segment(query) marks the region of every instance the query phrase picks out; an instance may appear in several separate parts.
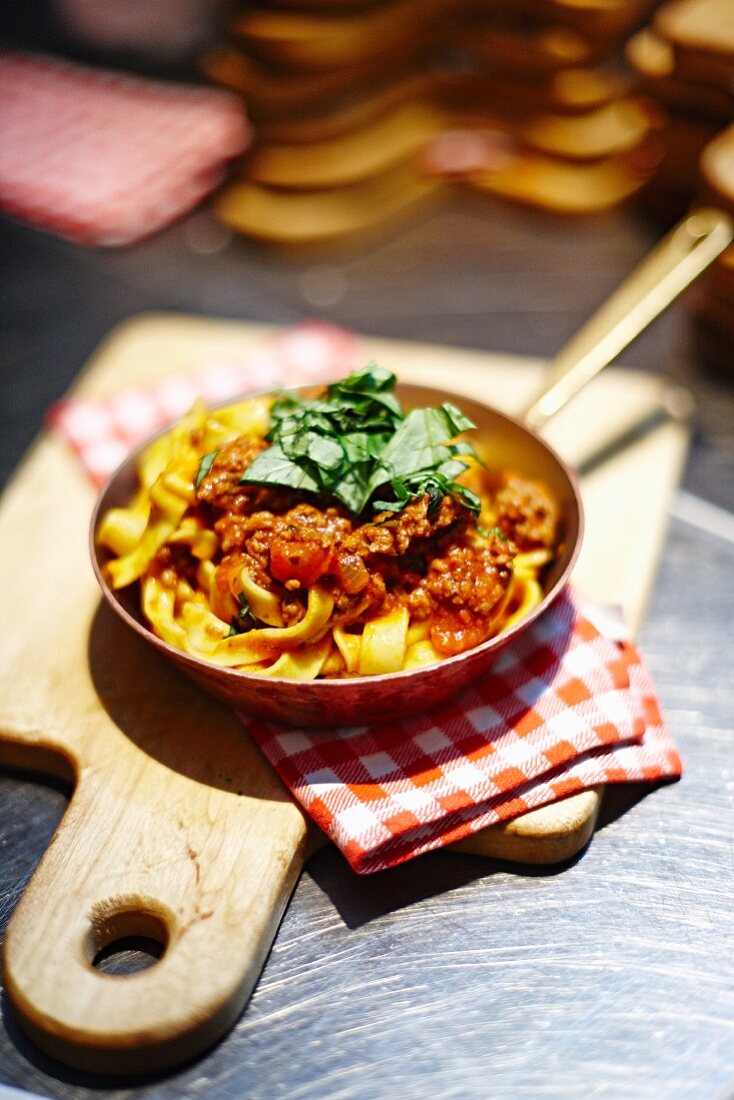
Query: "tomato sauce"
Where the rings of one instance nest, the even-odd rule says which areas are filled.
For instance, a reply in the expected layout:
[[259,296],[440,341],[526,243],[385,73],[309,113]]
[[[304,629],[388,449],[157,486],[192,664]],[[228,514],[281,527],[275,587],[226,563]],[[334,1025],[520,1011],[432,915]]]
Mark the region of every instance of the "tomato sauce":
[[[229,591],[243,567],[257,584],[282,596],[286,621],[296,622],[304,615],[308,589],[318,583],[335,597],[334,624],[357,630],[367,621],[399,605],[407,607],[412,620],[428,622],[431,641],[440,652],[448,656],[470,649],[485,639],[511,585],[514,559],[519,552],[556,545],[559,509],[547,486],[506,470],[488,477],[481,471],[479,495],[494,524],[489,532],[478,526],[471,511],[456,497],[445,495],[437,506],[427,494],[411,501],[399,513],[383,512],[365,521],[332,502],[319,506],[314,496],[285,489],[240,485],[241,475],[263,446],[243,436],[220,451],[198,489],[199,507],[219,537],[223,553],[217,565],[217,584],[222,592]],[[478,477],[476,467],[472,472],[473,485]]]

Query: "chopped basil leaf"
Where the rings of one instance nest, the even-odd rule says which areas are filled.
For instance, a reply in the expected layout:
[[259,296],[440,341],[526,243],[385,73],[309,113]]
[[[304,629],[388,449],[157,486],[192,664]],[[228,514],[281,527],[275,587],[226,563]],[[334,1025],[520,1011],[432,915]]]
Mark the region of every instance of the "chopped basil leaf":
[[477,517],[481,509],[481,502],[478,496],[467,488],[458,484],[439,472],[422,471],[407,479],[399,478],[392,479],[389,485],[395,496],[395,500],[378,500],[373,504],[376,511],[400,512],[409,500],[429,494],[428,511],[429,516],[435,515],[444,496],[449,495],[456,497]]
[[459,456],[475,455],[467,442],[450,442],[460,433],[476,426],[450,402],[434,409],[418,409],[405,413],[394,393],[395,374],[372,364],[327,387],[324,396],[309,401],[287,391],[274,402],[271,411],[271,425],[266,438],[272,444],[257,457],[240,478],[242,484],[273,485],[332,496],[356,516],[362,513],[379,490],[389,489],[393,499],[378,499],[372,505],[373,510],[398,512],[412,499],[429,494],[429,514],[434,515],[445,495],[451,494],[478,515],[480,502],[474,493],[454,481],[469,464]]
[[232,617],[229,631],[225,638],[233,637],[233,636],[248,632],[254,628],[262,625],[253,613],[246,596],[241,592],[237,597],[240,607],[237,615]]
[[371,479],[370,487],[372,491],[393,478],[409,475],[423,470],[437,469],[445,462],[452,458],[455,451],[447,441],[451,439],[460,431],[476,426],[451,406],[446,404],[437,409],[417,409],[409,412],[384,449]]
[[260,453],[247,469],[241,479],[241,483],[265,485],[273,484],[316,493],[321,492],[321,485],[318,477],[311,475],[305,463],[300,465],[287,457],[279,443],[275,443]]
[[215,450],[204,455],[200,461],[195,478],[195,486],[198,489],[203,479],[209,472],[218,452]]
[[289,458],[294,459],[303,458],[326,470],[334,470],[340,468],[344,461],[344,449],[340,444],[329,438],[318,434],[313,429],[296,433],[288,443],[284,442],[280,444]]
[[478,533],[483,537],[488,539],[492,537],[498,537],[507,543],[510,540],[500,528],[496,526],[490,529],[488,529],[478,524],[477,529]]

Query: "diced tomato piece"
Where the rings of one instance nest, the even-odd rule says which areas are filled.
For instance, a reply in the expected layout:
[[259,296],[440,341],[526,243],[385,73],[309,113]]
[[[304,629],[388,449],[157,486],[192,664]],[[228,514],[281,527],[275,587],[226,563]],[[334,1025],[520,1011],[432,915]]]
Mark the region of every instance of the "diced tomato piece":
[[449,656],[463,652],[477,646],[488,637],[490,620],[473,614],[465,609],[460,610],[456,609],[442,608],[432,617],[430,625],[430,638],[436,649]]
[[323,547],[320,543],[303,540],[275,539],[270,547],[270,571],[273,577],[282,582],[295,579],[308,588],[331,570],[333,557],[332,546]]

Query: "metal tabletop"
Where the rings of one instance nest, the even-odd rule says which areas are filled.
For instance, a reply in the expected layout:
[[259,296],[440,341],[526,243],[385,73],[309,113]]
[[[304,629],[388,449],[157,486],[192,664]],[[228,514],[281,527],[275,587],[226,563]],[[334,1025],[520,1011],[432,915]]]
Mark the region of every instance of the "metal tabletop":
[[[155,1079],[110,1085],[50,1062],[21,1037],[5,997],[0,1028],[0,1081],[52,1097],[192,1097],[381,1100],[439,1095],[446,1098],[690,1098],[721,1100],[734,1094],[734,931],[732,888],[734,616],[734,470],[734,378],[715,378],[698,367],[690,347],[689,303],[681,302],[651,327],[623,357],[627,365],[663,373],[689,385],[699,405],[699,426],[642,638],[666,716],[685,761],[683,781],[655,790],[625,787],[607,791],[597,834],[583,855],[559,868],[529,869],[455,853],[434,853],[384,874],[358,878],[333,847],[313,857],[301,878],[251,1001],[234,1029],[216,1048],[189,1066]],[[346,251],[297,259],[228,238],[202,210],[148,242],[120,252],[83,249],[7,222],[0,223],[3,256],[2,387],[0,402],[0,471],[5,479],[42,423],[43,411],[68,385],[90,352],[115,322],[144,310],[172,309],[269,322],[290,322],[316,314],[366,333],[530,354],[552,355],[649,248],[659,231],[632,212],[586,221],[554,221],[528,211],[458,199],[402,226],[393,236]],[[66,808],[68,792],[25,775],[0,774],[0,931]]]

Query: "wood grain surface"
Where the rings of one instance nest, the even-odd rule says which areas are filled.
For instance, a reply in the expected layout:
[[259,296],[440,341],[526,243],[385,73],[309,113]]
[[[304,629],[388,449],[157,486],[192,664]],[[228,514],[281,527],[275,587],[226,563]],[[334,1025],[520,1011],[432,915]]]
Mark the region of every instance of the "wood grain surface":
[[[87,558],[86,529],[95,493],[62,442],[47,436],[40,440],[6,493],[0,518],[3,575],[18,579],[1,596],[4,621],[20,624],[0,639],[0,760],[74,776],[72,803],[14,916],[5,941],[6,986],[24,1027],[39,1045],[58,1058],[84,1068],[117,1073],[170,1065],[211,1044],[235,1019],[251,989],[306,854],[306,828],[300,813],[229,714],[182,679],[101,610]],[[589,531],[576,581],[591,597],[621,604],[633,628],[640,623],[665,527],[666,508],[686,450],[686,430],[669,419],[631,443],[628,429],[660,406],[666,384],[650,376],[608,371],[548,429],[549,439],[582,470]],[[196,369],[206,359],[238,354],[269,336],[267,328],[191,318],[150,316],[125,325],[100,350],[78,385],[84,393],[102,393],[158,375]],[[446,385],[513,410],[533,390],[543,366],[509,357],[369,339],[364,350],[407,380]],[[589,838],[599,800],[590,792],[474,838],[476,850],[513,859],[565,859]],[[123,982],[103,974],[89,964],[109,942],[133,934],[150,935],[166,948],[158,965]],[[620,433],[629,445],[613,453]]]

